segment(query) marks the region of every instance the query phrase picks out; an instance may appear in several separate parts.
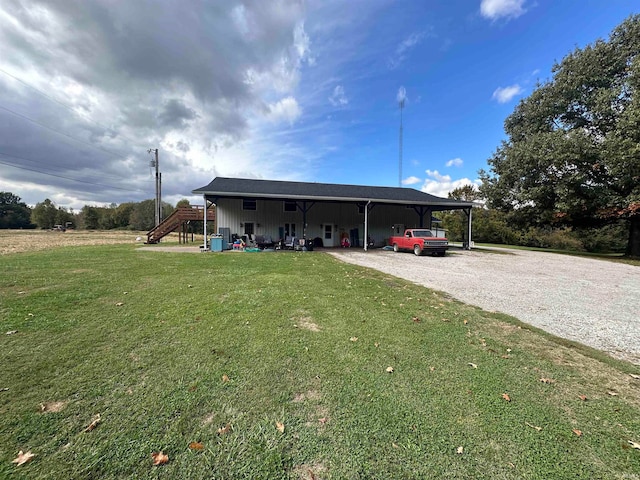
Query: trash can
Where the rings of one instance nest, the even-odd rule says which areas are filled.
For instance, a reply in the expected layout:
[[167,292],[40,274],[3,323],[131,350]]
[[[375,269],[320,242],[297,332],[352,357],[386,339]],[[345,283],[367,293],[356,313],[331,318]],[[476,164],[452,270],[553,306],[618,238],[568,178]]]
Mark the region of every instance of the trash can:
[[215,252],[222,252],[223,250],[223,243],[224,239],[221,237],[211,237],[210,240],[210,251]]

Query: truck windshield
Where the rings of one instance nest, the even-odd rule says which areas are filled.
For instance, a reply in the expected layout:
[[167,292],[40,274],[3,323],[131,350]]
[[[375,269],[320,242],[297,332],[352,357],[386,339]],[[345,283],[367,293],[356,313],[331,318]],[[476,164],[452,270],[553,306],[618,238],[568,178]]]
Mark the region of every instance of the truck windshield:
[[431,231],[427,230],[414,230],[413,234],[415,238],[416,237],[419,237],[424,238],[433,237],[433,235]]

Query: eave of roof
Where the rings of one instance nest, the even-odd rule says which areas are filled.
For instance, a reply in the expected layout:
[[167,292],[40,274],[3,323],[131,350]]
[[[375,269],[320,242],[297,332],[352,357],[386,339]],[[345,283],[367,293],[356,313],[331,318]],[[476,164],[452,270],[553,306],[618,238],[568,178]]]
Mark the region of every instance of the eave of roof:
[[436,206],[445,206],[451,208],[467,208],[473,206],[471,202],[462,201],[438,197],[410,188],[386,187],[374,187],[370,186],[301,182],[294,182],[216,177],[208,185],[195,189],[191,193],[221,198],[228,197],[247,198],[283,199],[317,201],[362,202],[369,202],[391,204]]

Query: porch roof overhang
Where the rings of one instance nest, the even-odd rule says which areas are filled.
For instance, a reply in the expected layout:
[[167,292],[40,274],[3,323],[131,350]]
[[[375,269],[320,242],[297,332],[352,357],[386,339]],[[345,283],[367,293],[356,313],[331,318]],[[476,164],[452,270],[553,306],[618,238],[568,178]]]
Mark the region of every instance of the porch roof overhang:
[[251,179],[216,177],[208,185],[195,189],[191,193],[202,195],[209,199],[230,198],[242,198],[323,202],[367,203],[421,206],[427,207],[434,211],[470,209],[474,203],[434,196],[411,188],[387,187],[301,182],[278,181]]

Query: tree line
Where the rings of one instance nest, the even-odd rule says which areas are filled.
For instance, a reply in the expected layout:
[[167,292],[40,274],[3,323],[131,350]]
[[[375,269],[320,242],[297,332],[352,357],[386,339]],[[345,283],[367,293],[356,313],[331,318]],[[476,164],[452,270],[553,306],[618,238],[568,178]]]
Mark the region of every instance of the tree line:
[[[106,207],[92,206],[86,205],[77,211],[57,205],[48,198],[37,204],[32,208],[23,202],[20,197],[10,192],[0,192],[0,229],[52,229],[56,227],[95,230],[126,229],[144,231],[151,230],[155,225],[155,200],[151,199],[138,202],[129,202],[118,204],[113,203]],[[174,206],[164,201],[162,205],[163,219],[168,216],[174,211]],[[185,199],[179,201],[176,207],[189,205],[189,201]]]

